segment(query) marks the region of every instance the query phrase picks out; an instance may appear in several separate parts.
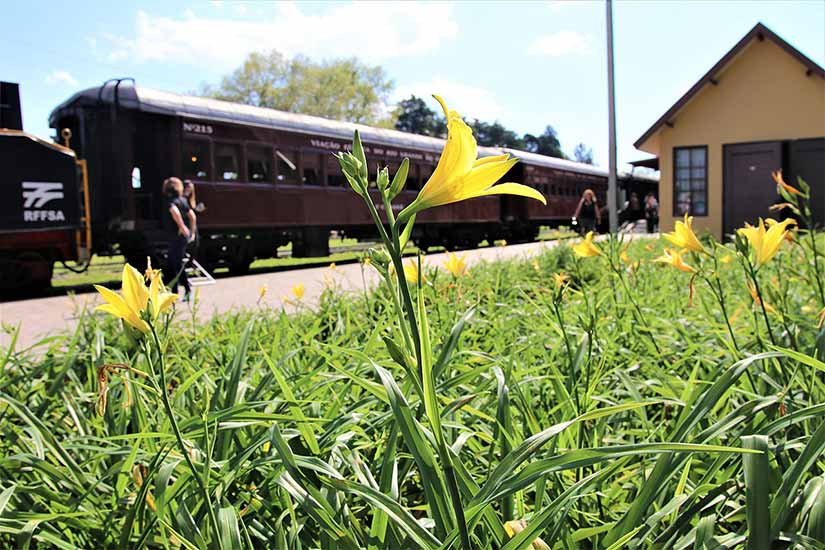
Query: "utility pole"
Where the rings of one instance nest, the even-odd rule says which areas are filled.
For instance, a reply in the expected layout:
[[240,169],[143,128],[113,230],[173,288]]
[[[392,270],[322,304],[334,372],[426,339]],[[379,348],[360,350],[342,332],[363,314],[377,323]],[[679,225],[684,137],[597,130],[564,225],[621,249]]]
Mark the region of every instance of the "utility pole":
[[610,233],[616,233],[618,226],[617,201],[617,171],[616,138],[615,103],[614,76],[612,0],[606,0],[606,25],[607,47],[608,89],[609,138],[609,168],[607,201],[609,216]]

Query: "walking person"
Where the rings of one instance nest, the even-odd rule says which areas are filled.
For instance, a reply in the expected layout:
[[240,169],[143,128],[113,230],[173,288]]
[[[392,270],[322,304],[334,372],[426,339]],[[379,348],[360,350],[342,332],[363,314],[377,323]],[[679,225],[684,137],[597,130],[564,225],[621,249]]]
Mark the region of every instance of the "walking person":
[[645,199],[645,215],[647,223],[647,233],[653,233],[656,229],[659,222],[659,205],[654,193],[648,193]]
[[595,230],[596,225],[601,223],[601,215],[595,194],[591,189],[586,189],[583,193],[582,197],[579,202],[575,212],[573,218],[578,221],[579,230],[582,235]]
[[189,296],[191,288],[183,264],[187,245],[192,239],[196,231],[196,216],[189,203],[183,196],[183,185],[180,179],[175,177],[170,177],[163,182],[163,190],[166,200],[165,209],[167,213],[164,217],[168,246],[166,267],[167,272],[166,277],[169,282],[171,292],[177,293],[178,282],[183,286],[186,300]]

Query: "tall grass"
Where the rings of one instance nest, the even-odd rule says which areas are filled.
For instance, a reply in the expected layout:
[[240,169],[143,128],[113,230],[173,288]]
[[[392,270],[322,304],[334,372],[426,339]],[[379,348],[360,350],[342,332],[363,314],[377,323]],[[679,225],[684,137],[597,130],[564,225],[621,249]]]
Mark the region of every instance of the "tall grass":
[[[818,297],[815,285],[806,284],[798,246],[787,247],[759,275],[776,295],[771,316],[776,346],[767,343],[764,322],[744,284],[737,262],[720,264],[719,273],[739,349],[734,346],[710,289],[697,284],[690,308],[687,275],[647,262],[661,246],[644,241],[626,250],[633,264],[622,268],[627,287],[601,262],[577,262],[566,246],[529,260],[481,265],[459,279],[440,271],[428,272],[421,293],[432,337],[434,390],[446,451],[453,466],[471,546],[483,548],[591,548],[820,547],[825,537],[825,378],[825,332],[817,326]],[[156,353],[130,340],[115,321],[88,314],[72,335],[45,344],[41,355],[9,349],[2,355],[0,469],[0,545],[5,547],[114,548],[456,548],[461,542],[438,443],[427,418],[401,338],[390,287],[383,285],[366,297],[326,291],[316,311],[300,308],[296,314],[262,309],[160,327],[167,390],[186,450],[182,452],[145,364]],[[560,296],[550,275],[561,271],[572,275]],[[108,378],[107,404],[97,413],[101,380]],[[788,385],[782,377],[781,364],[792,376]]]

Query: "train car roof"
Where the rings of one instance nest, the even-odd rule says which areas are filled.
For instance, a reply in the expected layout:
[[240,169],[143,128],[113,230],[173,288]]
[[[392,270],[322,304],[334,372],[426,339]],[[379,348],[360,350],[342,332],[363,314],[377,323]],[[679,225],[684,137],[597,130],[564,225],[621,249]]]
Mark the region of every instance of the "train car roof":
[[[116,100],[114,85],[91,88],[80,91],[54,109],[49,118],[50,126],[55,127],[59,118],[77,106],[91,106],[117,103],[123,108],[146,112],[208,121],[259,126],[280,130],[350,140],[355,130],[359,131],[364,141],[397,147],[430,151],[440,154],[446,140],[388,129],[259,107],[208,98],[162,91],[129,84],[118,87]],[[575,172],[607,177],[607,170],[595,166],[514,149],[494,147],[479,147],[479,156],[491,156],[506,152],[521,159],[528,164]],[[625,172],[618,177],[629,177]]]

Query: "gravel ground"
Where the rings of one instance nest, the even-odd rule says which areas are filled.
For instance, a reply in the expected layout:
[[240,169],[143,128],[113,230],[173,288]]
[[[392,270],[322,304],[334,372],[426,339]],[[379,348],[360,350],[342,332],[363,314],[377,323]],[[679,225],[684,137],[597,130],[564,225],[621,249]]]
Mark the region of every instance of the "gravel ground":
[[[315,303],[330,279],[344,291],[351,292],[364,291],[364,283],[369,287],[376,283],[378,276],[372,268],[365,268],[363,277],[360,264],[348,264],[331,269],[327,267],[269,273],[219,279],[215,284],[199,287],[200,308],[198,314],[200,318],[238,308],[256,307],[261,287],[267,284],[268,292],[261,305],[276,308],[282,307],[284,300],[292,296],[291,288],[299,283],[303,283],[305,287],[304,303],[310,305]],[[72,296],[60,296],[0,303],[0,322],[6,327],[19,327],[19,333],[15,347],[17,350],[44,344],[44,339],[65,337],[67,330],[73,329],[81,312],[90,310],[101,302],[96,291]],[[493,247],[465,251],[469,265],[481,261],[490,261],[531,256],[565,241],[546,241],[526,244]],[[446,259],[446,253],[428,255],[424,259],[425,265],[441,266]],[[7,349],[11,341],[11,335],[5,330],[0,335],[0,348]],[[187,308],[178,308],[185,319],[190,315]]]

